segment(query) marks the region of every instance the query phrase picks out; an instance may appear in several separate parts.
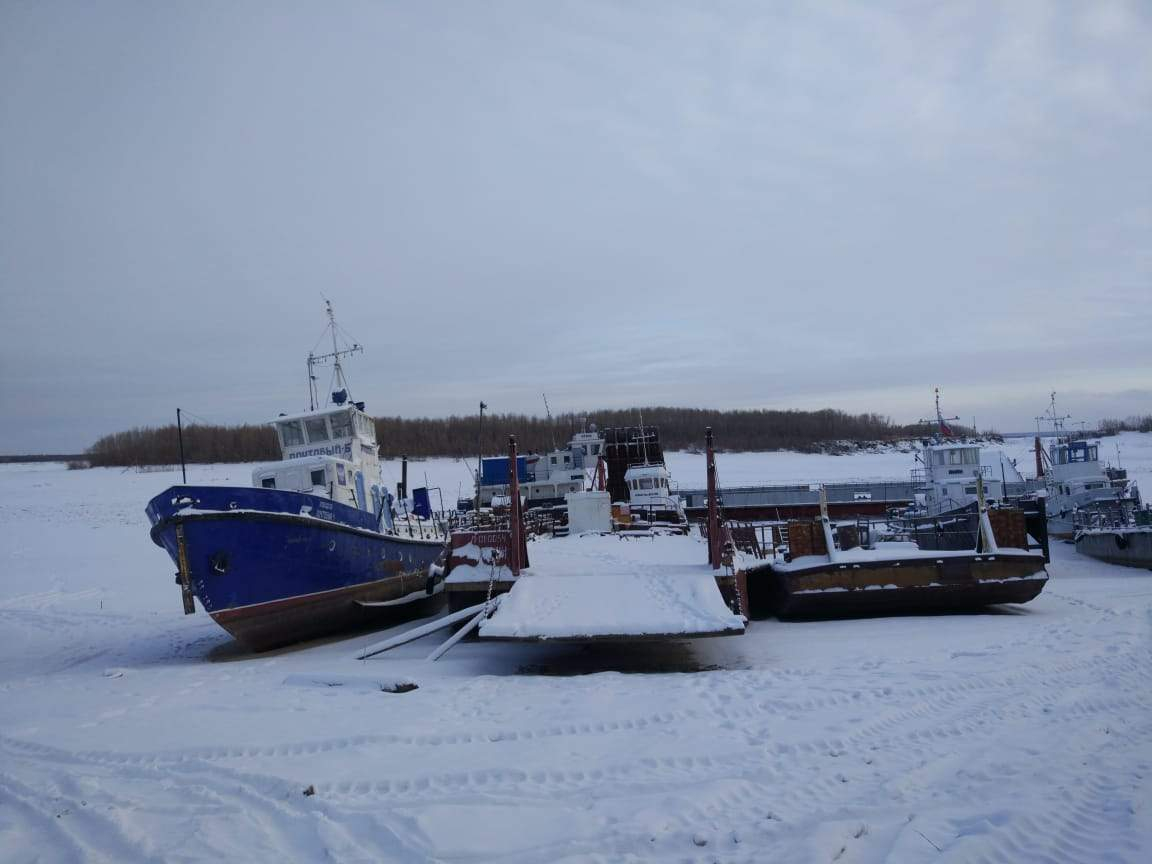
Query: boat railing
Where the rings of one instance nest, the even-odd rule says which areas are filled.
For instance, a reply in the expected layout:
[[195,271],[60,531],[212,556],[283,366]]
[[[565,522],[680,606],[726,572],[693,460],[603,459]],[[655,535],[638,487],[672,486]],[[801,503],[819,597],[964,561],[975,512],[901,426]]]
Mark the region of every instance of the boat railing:
[[413,539],[447,539],[449,532],[448,522],[441,513],[434,513],[431,518],[414,517],[410,514],[401,514],[393,519],[393,533],[397,536]]
[[1125,499],[1096,501],[1073,511],[1072,515],[1073,529],[1077,530],[1126,527],[1134,524],[1136,512],[1134,502]]
[[[979,517],[973,504],[967,510],[934,516],[903,517],[894,515],[884,516],[861,516],[849,521],[832,519],[833,535],[837,549],[874,548],[877,541],[904,541],[916,543],[924,551],[956,551],[977,550],[979,542]],[[727,520],[729,532],[736,549],[760,560],[776,558],[782,550],[791,548],[789,528],[792,523],[806,523],[812,520],[749,521]],[[1026,531],[1024,549],[1043,549],[1043,541],[1033,541]],[[990,512],[995,523],[999,520],[995,509]],[[700,528],[706,534],[706,526]],[[999,537],[1000,528],[995,528]]]
[[[775,551],[781,532],[781,527],[757,522],[728,520],[727,524],[729,535],[735,548],[739,551],[761,560],[775,557]],[[707,521],[701,524],[702,535],[707,537]]]

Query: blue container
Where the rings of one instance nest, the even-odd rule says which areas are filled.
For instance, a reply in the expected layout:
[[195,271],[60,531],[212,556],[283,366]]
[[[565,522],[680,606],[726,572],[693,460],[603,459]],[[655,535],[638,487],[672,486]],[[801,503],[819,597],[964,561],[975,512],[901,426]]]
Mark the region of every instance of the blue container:
[[413,501],[413,515],[426,519],[430,519],[432,515],[429,492],[426,487],[414,488],[412,493]]
[[[509,484],[508,461],[507,457],[483,458],[481,465],[481,485],[505,485]],[[517,456],[517,469],[518,481],[522,483],[528,482],[527,456]]]

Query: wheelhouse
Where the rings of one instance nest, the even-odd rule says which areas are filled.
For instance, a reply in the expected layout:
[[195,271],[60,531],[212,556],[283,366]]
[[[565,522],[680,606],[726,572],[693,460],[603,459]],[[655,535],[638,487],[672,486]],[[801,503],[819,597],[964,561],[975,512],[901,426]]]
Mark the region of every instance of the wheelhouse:
[[1053,465],[1080,464],[1099,461],[1098,456],[1098,445],[1083,441],[1054,443],[1050,448],[1050,459]]
[[355,441],[374,450],[377,444],[373,420],[355,406],[346,406],[335,410],[310,412],[306,414],[278,418],[273,424],[276,430],[283,457],[287,459],[313,455],[333,455],[332,449],[340,445],[349,444]]

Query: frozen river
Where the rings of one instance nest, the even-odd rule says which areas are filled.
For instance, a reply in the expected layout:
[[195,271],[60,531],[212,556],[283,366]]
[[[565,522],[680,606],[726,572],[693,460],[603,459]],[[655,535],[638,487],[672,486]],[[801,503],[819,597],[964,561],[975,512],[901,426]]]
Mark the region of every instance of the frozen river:
[[[184,617],[168,556],[150,542],[143,504],[180,475],[19,465],[0,467],[0,861],[250,860],[443,861],[1146,861],[1152,858],[1152,573],[1096,563],[1057,543],[1047,588],[1035,602],[982,615],[880,618],[806,623],[752,622],[745,636],[631,648],[462,643],[435,665],[423,661],[442,633],[365,662],[352,659],[359,647],[383,637],[378,632],[262,656],[241,655],[205,613]],[[764,453],[720,455],[721,481],[735,483],[903,476],[912,457],[888,452],[836,458]],[[452,498],[469,477],[463,462],[432,460],[412,465],[411,486],[427,478]],[[248,466],[194,466],[189,481],[248,483]],[[1137,478],[1152,464],[1152,436],[1123,436]],[[693,467],[702,457],[671,455],[673,478],[694,487]],[[415,682],[418,690],[387,692],[397,681]]]

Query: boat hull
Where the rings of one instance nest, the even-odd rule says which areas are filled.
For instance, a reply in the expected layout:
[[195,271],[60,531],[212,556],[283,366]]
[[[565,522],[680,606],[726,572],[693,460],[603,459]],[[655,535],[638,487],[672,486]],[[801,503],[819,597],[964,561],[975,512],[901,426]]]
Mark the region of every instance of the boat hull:
[[1140,568],[1152,569],[1152,528],[1095,530],[1081,532],[1076,538],[1075,543],[1078,552],[1111,563]]
[[180,487],[155,498],[148,511],[153,520],[152,538],[168,552],[179,570],[178,581],[187,583],[191,592],[213,619],[247,648],[261,651],[395,618],[402,608],[441,598],[443,583],[435,564],[443,558],[443,541],[404,538],[311,515],[254,508],[252,504],[284,505],[282,500],[246,494],[263,490],[238,490],[233,496],[241,505],[235,509],[205,510],[202,499],[193,507],[166,512],[166,502],[196,499],[196,490]]
[[1037,597],[1048,580],[1041,554],[1011,555],[998,554],[895,560],[854,564],[825,564],[803,569],[787,569],[770,564],[748,571],[747,582],[753,616],[774,615],[781,618],[805,618],[931,611],[965,612],[1003,603],[1025,603]]

